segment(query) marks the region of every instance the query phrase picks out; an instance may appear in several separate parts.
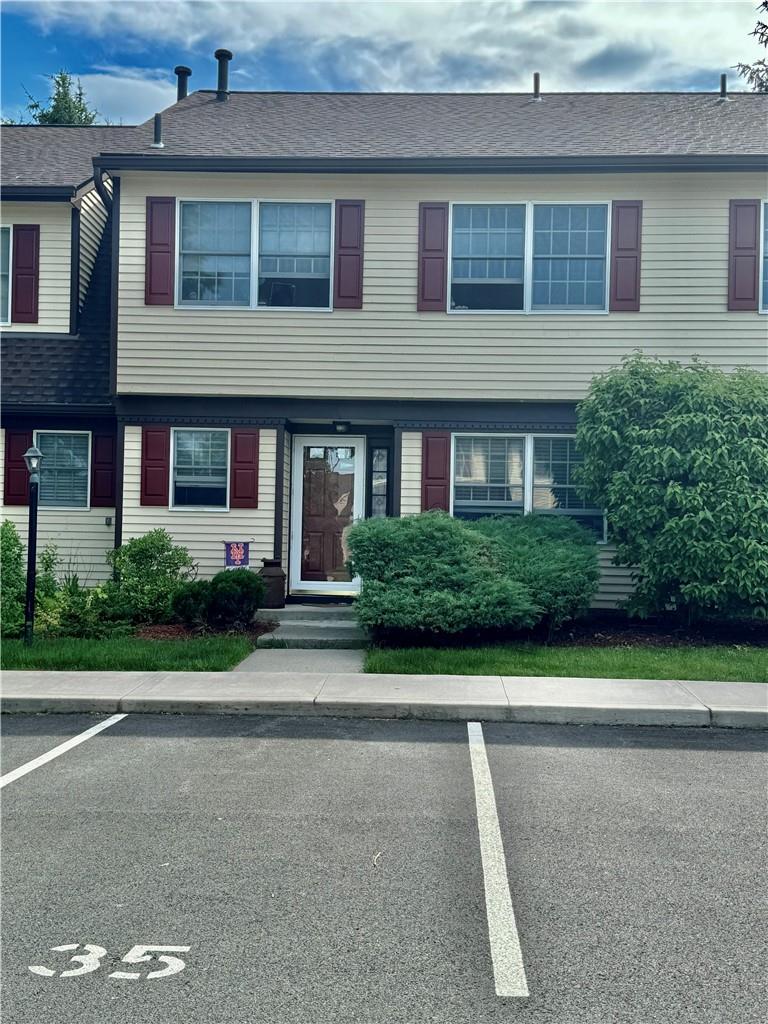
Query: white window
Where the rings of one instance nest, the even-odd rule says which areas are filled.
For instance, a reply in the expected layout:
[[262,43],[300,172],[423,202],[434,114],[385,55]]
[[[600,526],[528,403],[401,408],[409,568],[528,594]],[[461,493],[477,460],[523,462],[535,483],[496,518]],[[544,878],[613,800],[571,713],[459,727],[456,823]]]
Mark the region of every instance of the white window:
[[171,503],[174,508],[184,507],[214,509],[226,509],[228,505],[229,453],[229,431],[225,429],[173,429],[172,475],[172,492]]
[[601,310],[605,308],[607,252],[607,206],[603,204],[546,205],[535,204],[533,218],[533,287],[531,309],[536,310]]
[[249,306],[251,302],[251,222],[252,208],[250,202],[193,202],[183,201],[180,206],[179,248],[180,256],[180,303],[208,306]]
[[259,205],[259,235],[258,306],[269,306],[311,308],[326,308],[330,307],[331,207],[326,203],[287,203],[263,202]]
[[533,474],[531,511],[535,513],[547,513],[571,516],[597,535],[600,540],[604,540],[604,513],[599,509],[590,507],[579,494],[575,481],[575,471],[583,461],[577,450],[575,439],[571,437],[533,437]]
[[524,257],[526,208],[524,204],[506,205],[455,204],[452,209],[452,252],[450,301],[451,309],[470,310],[522,310],[524,306]]
[[86,432],[36,431],[35,443],[43,455],[40,470],[39,502],[41,506],[65,508],[89,508],[90,456],[90,434]]
[[10,289],[11,236],[11,230],[9,226],[0,227],[0,322],[4,324],[10,324],[10,308],[11,304]]

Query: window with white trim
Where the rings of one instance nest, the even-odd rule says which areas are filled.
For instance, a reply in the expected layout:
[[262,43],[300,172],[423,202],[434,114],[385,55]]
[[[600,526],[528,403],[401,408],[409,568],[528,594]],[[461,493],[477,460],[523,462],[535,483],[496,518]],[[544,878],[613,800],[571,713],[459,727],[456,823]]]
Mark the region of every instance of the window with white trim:
[[590,507],[580,495],[575,482],[575,470],[584,462],[577,450],[575,439],[571,437],[533,437],[533,477],[531,509],[532,513],[546,513],[566,515],[575,519],[602,539],[604,535],[604,516],[602,510]]
[[327,203],[297,203],[259,202],[259,215],[258,306],[313,308],[328,308],[330,304],[331,222],[331,206]]
[[601,310],[605,308],[606,289],[607,239],[607,206],[603,204],[535,204],[533,216],[533,261],[532,310]]
[[524,260],[526,208],[524,204],[454,204],[452,211],[452,251],[450,301],[452,310],[522,310],[524,306]]
[[90,456],[90,434],[86,432],[36,431],[35,443],[42,454],[40,469],[39,506],[66,508],[89,508]]
[[456,435],[454,441],[454,485],[453,502],[454,514],[459,517],[472,519],[480,516],[507,513],[522,512],[524,507],[524,476],[525,438],[489,435]]
[[0,228],[0,322],[4,324],[10,324],[10,267],[11,245],[11,227],[5,226]]
[[207,508],[228,508],[229,448],[229,431],[224,429],[174,429],[172,452],[172,507]]
[[179,249],[180,304],[211,306],[249,306],[251,302],[251,229],[252,207],[250,202],[203,202],[181,201],[180,206]]

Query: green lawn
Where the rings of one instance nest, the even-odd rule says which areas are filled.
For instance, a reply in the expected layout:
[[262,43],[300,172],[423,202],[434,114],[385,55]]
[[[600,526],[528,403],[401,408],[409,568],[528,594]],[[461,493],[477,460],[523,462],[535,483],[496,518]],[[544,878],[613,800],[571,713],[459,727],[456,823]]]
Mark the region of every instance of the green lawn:
[[58,670],[143,671],[226,671],[242,661],[254,648],[249,638],[237,636],[208,636],[177,640],[148,640],[129,637],[99,640],[69,639],[35,639],[31,647],[25,647],[22,640],[3,640],[0,662],[3,669]]
[[528,643],[468,648],[431,648],[371,649],[366,654],[365,671],[370,673],[553,676],[559,676],[768,682],[768,648],[751,646],[694,646],[661,648],[631,647],[544,646]]

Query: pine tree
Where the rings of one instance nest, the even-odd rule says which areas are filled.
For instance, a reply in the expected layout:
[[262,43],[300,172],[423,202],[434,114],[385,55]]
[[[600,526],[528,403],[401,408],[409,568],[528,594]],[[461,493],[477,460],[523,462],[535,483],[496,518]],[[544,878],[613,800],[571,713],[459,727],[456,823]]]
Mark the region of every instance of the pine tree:
[[[63,69],[53,75],[47,76],[53,85],[47,105],[35,98],[27,91],[28,100],[27,109],[33,123],[43,125],[93,125],[99,113],[89,107],[81,82]],[[5,123],[26,123],[20,122],[6,121]]]
[[[768,93],[768,61],[760,59],[750,64],[738,63],[736,67],[740,74],[746,79],[753,91],[763,93]],[[768,22],[759,19],[751,35],[755,37],[761,46],[768,48]],[[762,0],[757,10],[768,16],[768,0]]]

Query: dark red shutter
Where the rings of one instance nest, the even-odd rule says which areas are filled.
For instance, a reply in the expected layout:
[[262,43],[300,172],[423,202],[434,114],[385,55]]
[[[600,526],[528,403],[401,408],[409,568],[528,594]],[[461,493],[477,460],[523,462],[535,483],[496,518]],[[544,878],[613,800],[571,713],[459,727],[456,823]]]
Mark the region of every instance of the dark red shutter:
[[169,501],[170,453],[170,427],[165,426],[155,427],[142,427],[141,485],[140,504],[144,506],[159,506],[168,507]]
[[12,230],[11,293],[11,323],[38,323],[40,225],[26,225],[16,224]]
[[448,228],[449,208],[448,202],[421,202],[419,206],[418,288],[417,303],[417,311],[446,311],[447,303]]
[[116,438],[114,434],[93,432],[92,436],[91,459],[91,507],[115,507],[116,453]]
[[230,508],[258,508],[259,439],[259,431],[252,429],[233,429],[231,433],[230,487]]
[[734,311],[756,311],[759,307],[758,284],[759,279],[760,217],[760,201],[756,199],[739,199],[730,201],[728,291],[728,309]]
[[360,309],[363,304],[363,253],[364,231],[364,200],[336,200],[335,240],[334,297],[333,308]]
[[146,197],[146,253],[145,276],[145,305],[174,305],[175,249],[175,199],[171,197]]
[[29,480],[28,473],[23,456],[33,443],[33,434],[31,430],[18,430],[6,429],[5,436],[4,475],[4,504],[9,505],[28,505],[28,494]]
[[448,511],[450,507],[450,464],[451,434],[445,430],[437,432],[425,432],[422,436],[422,511],[437,509]]
[[610,285],[610,311],[637,312],[640,308],[641,250],[642,224],[642,201],[617,201],[612,205]]

